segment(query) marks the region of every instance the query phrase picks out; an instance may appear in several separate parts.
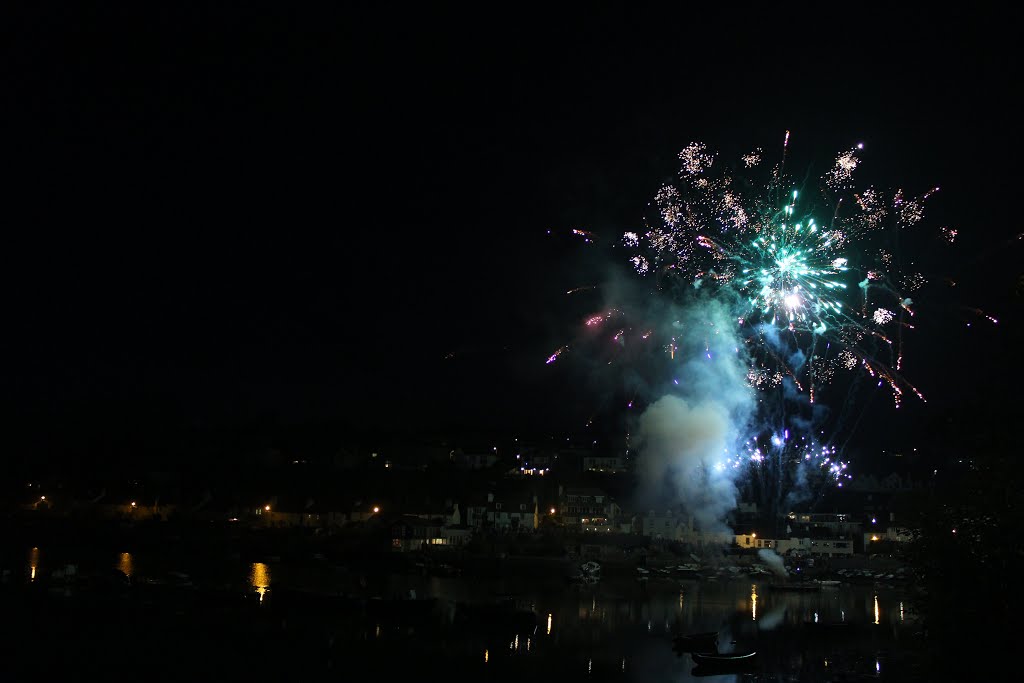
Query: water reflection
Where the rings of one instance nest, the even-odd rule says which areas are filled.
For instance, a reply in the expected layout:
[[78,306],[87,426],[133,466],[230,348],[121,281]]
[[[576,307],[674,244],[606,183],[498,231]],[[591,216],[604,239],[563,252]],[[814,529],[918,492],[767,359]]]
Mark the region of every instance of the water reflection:
[[128,577],[131,578],[134,572],[134,560],[131,554],[132,553],[124,552],[120,554],[117,568]]
[[262,602],[271,585],[271,575],[270,568],[265,563],[259,562],[254,562],[251,566],[249,577],[250,583],[255,590],[259,597],[260,602]]
[[[678,656],[670,647],[671,635],[712,631],[729,634],[735,641],[731,649],[758,649],[764,653],[762,665],[766,673],[785,673],[804,681],[824,681],[833,670],[875,676],[878,644],[897,637],[895,632],[904,628],[899,620],[900,594],[854,586],[819,592],[771,590],[766,584],[749,582],[691,583],[662,591],[633,590],[630,584],[611,584],[570,592],[511,581],[471,583],[444,580],[434,583],[430,595],[439,599],[486,602],[496,593],[516,593],[523,604],[533,606],[538,617],[536,633],[547,634],[539,639],[527,629],[498,638],[481,634],[451,636],[444,647],[461,648],[480,668],[483,651],[489,666],[505,670],[512,658],[523,661],[515,667],[563,667],[566,674],[616,678],[637,683],[659,677],[654,673],[671,671],[674,683],[696,681],[702,674],[693,675],[694,664],[689,655]],[[848,630],[833,630],[838,623],[852,623]],[[559,633],[553,633],[555,614],[559,617]],[[728,674],[716,680],[739,680]],[[422,583],[410,582],[408,587],[421,587]]]
[[[691,655],[676,655],[671,646],[671,635],[715,631],[736,638],[732,650],[758,649],[763,673],[786,674],[789,680],[822,681],[835,671],[844,672],[856,667],[858,675],[880,673],[879,645],[898,647],[894,634],[909,633],[912,626],[904,626],[903,593],[886,587],[848,586],[829,592],[780,591],[768,579],[757,585],[746,581],[651,583],[641,589],[633,583],[607,581],[598,586],[566,591],[564,585],[506,577],[499,580],[472,580],[444,577],[393,576],[388,579],[387,593],[402,595],[414,588],[419,596],[436,598],[441,608],[458,602],[491,604],[497,595],[510,595],[536,615],[527,628],[488,624],[486,628],[456,626],[451,620],[430,629],[417,620],[415,632],[376,625],[357,609],[344,617],[338,628],[360,634],[350,654],[371,656],[401,654],[406,642],[410,652],[430,652],[432,661],[447,662],[486,674],[478,679],[503,671],[527,678],[544,671],[559,671],[559,678],[574,680],[587,668],[588,676],[627,683],[666,680],[681,683],[697,680]],[[248,564],[247,584],[263,603],[273,579],[292,583],[296,570],[289,564],[234,563],[224,571],[237,582]],[[101,567],[114,565],[133,578],[147,575],[152,561],[145,555],[103,552],[97,562]],[[23,573],[35,576],[41,564],[41,550],[21,548]],[[897,670],[896,658],[887,658],[887,677]],[[48,561],[54,564],[59,553],[48,544]],[[553,632],[554,613],[559,614],[559,634]],[[839,622],[853,622],[843,630],[835,628]],[[658,633],[653,633],[653,622],[659,623]],[[603,598],[599,611],[595,596]],[[738,680],[724,676],[716,680]]]

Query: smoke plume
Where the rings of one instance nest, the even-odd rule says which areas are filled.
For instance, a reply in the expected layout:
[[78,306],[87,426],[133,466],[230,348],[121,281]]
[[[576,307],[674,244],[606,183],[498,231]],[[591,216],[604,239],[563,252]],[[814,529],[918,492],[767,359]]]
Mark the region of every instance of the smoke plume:
[[672,323],[678,349],[675,353],[684,362],[672,392],[652,403],[639,419],[640,475],[648,495],[664,500],[682,503],[704,532],[718,533],[729,531],[725,517],[736,505],[735,471],[723,462],[742,439],[754,411],[755,399],[746,379],[747,363],[744,346],[736,337],[734,321],[723,301],[695,296],[695,301],[677,314]]
[[785,577],[789,577],[788,570],[785,568],[783,559],[773,550],[765,548],[758,551],[758,556],[768,567],[772,572],[779,576]]

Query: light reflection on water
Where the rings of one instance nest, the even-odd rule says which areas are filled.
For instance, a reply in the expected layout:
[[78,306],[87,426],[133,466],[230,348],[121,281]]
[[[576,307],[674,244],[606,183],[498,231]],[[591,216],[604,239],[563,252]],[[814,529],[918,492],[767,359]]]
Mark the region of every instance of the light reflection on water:
[[122,552],[119,557],[117,568],[127,576],[131,578],[134,572],[134,560],[132,554],[127,552]]
[[[486,602],[496,595],[517,595],[521,602],[534,606],[537,616],[536,639],[527,640],[525,646],[510,633],[504,640],[490,641],[478,634],[467,655],[477,661],[484,652],[489,667],[502,672],[530,677],[527,672],[547,671],[552,667],[564,672],[566,680],[588,676],[634,681],[660,680],[687,681],[708,679],[692,674],[693,662],[689,654],[677,655],[671,649],[672,635],[716,630],[737,640],[732,649],[766,648],[772,659],[763,672],[797,676],[791,680],[824,681],[831,670],[847,671],[852,664],[838,652],[839,664],[832,662],[831,650],[802,651],[815,627],[827,629],[838,623],[852,624],[858,635],[849,641],[828,641],[839,648],[849,647],[865,670],[858,673],[875,675],[886,667],[876,666],[878,647],[898,647],[896,629],[902,629],[899,590],[852,585],[824,592],[794,592],[775,590],[771,584],[734,582],[690,582],[661,590],[642,589],[630,583],[606,581],[598,586],[569,591],[559,586],[508,580],[466,582],[448,578],[435,583],[420,595],[456,602]],[[739,680],[730,675],[709,680]],[[792,637],[804,645],[786,645]],[[448,641],[445,647],[460,647],[457,641]],[[551,627],[557,619],[560,629]]]
[[251,566],[249,574],[249,580],[250,584],[258,595],[261,603],[263,602],[264,598],[270,587],[271,583],[271,574],[269,566],[261,562],[254,562]]
[[[402,595],[414,588],[418,596],[436,598],[442,603],[494,601],[496,595],[514,595],[537,614],[536,629],[489,640],[482,634],[461,635],[446,644],[456,651],[467,647],[466,661],[501,671],[523,671],[523,665],[542,669],[554,663],[571,669],[565,680],[589,675],[599,677],[610,675],[632,681],[664,680],[667,671],[674,682],[696,680],[690,673],[693,665],[689,655],[677,656],[671,649],[671,635],[707,631],[731,632],[739,640],[777,628],[797,633],[808,623],[833,624],[843,622],[859,625],[885,639],[905,621],[911,630],[912,613],[905,614],[900,591],[864,586],[844,586],[837,590],[817,593],[781,592],[768,583],[730,582],[688,582],[642,587],[634,582],[607,580],[596,586],[570,590],[557,581],[513,578],[485,580],[392,575],[379,590],[386,595]],[[302,588],[304,574],[291,565],[238,561],[220,568],[232,571],[234,589],[258,593],[261,604],[271,588],[272,575],[280,582]],[[129,552],[105,554],[97,566],[116,566],[127,575],[144,577],[152,565]],[[24,556],[29,580],[44,576],[41,549],[33,548]],[[382,647],[394,647],[392,637],[369,624],[369,636]],[[874,655],[865,661],[872,672],[893,667],[880,667]],[[431,637],[418,630],[416,638]],[[815,661],[824,668],[824,655]],[[336,594],[347,590],[339,584]]]

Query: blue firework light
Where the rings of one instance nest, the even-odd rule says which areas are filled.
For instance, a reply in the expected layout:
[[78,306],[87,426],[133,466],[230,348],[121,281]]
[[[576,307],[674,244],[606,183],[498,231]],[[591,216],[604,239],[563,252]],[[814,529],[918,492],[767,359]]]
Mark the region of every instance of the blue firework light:
[[732,451],[727,451],[717,467],[734,471],[746,492],[746,499],[756,501],[772,517],[788,511],[782,508],[807,501],[819,490],[831,484],[841,488],[852,477],[848,471],[848,463],[841,458],[838,450],[834,445],[822,444],[811,436],[782,428],[752,437]]

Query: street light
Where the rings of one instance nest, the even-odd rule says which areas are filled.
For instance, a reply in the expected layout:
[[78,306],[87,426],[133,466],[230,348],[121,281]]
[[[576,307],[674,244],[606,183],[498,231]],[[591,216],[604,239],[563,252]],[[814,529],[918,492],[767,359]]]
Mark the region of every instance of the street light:
[[264,508],[264,510],[268,512],[271,510],[271,506],[269,505],[265,505]]
[[379,513],[380,509],[378,506],[374,506],[373,509],[373,513],[375,514]]

